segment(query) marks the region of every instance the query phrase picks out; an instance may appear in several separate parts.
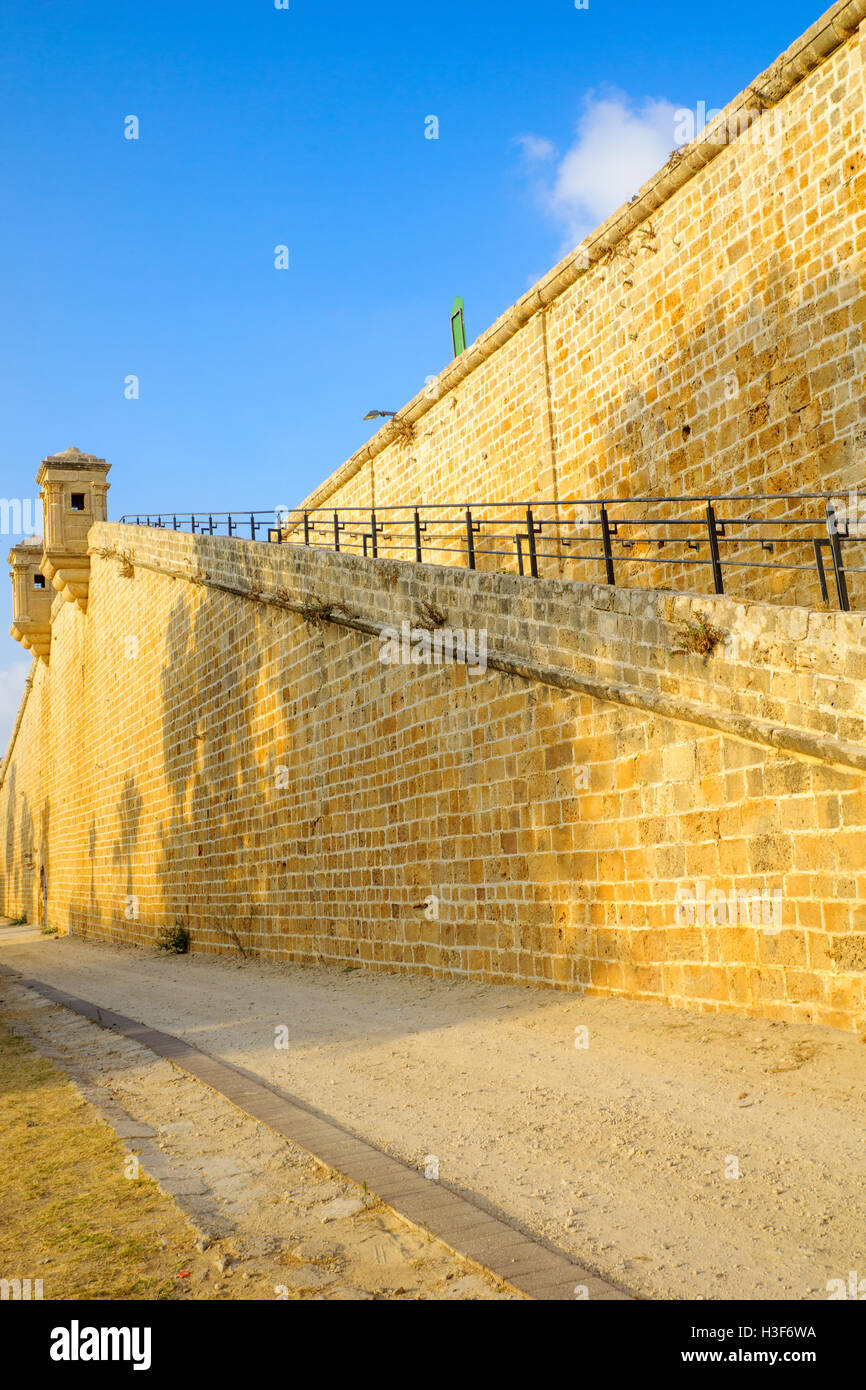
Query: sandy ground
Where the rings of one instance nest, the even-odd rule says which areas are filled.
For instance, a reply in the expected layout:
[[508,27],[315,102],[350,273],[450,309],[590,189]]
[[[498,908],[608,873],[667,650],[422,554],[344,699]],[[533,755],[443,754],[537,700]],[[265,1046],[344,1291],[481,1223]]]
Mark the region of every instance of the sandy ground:
[[[28,974],[186,1039],[310,1102],[350,1130],[421,1168],[437,1159],[442,1179],[632,1292],[649,1298],[827,1299],[827,1280],[866,1274],[863,1208],[866,1050],[858,1037],[827,1029],[680,1011],[626,1001],[315,967],[280,966],[213,956],[168,957],[134,948],[0,931],[0,960]],[[288,1049],[274,1046],[278,1029],[287,1029]]]
[[[186,1229],[189,1252],[175,1269],[175,1297],[224,1300],[522,1300],[521,1295],[458,1258],[441,1243],[397,1218],[354,1184],[314,1163],[301,1149],[239,1112],[234,1106],[138,1044],[95,1025],[0,976],[0,1017],[68,1075],[87,1103],[87,1113],[111,1124],[122,1140],[121,1159],[125,1177],[151,1176],[187,1218],[173,1221],[173,1229]],[[45,1298],[71,1296],[53,1291],[61,1258],[39,1260]],[[50,1228],[44,1232],[47,1248],[52,1249]],[[133,1154],[140,1167],[126,1171]]]

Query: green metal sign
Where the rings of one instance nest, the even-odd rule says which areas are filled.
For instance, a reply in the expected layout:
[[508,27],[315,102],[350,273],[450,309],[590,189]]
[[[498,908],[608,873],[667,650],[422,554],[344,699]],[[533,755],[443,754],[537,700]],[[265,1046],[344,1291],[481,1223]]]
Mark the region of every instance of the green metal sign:
[[463,299],[458,296],[455,300],[451,313],[451,325],[453,348],[455,357],[459,356],[466,348],[466,340]]

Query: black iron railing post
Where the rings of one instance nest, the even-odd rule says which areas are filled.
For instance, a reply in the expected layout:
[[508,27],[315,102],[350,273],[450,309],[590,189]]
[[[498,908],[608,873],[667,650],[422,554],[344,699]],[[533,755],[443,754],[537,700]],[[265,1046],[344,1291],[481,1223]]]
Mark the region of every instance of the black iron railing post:
[[422,563],[422,545],[421,538],[422,528],[419,509],[415,508],[413,517],[414,529],[415,557],[418,564]]
[[721,560],[718,539],[717,524],[714,509],[710,500],[706,502],[706,519],[710,552],[710,561],[712,569],[715,595],[723,595],[724,591]]
[[309,547],[310,541],[309,513],[305,510],[303,514],[304,545]]
[[474,527],[472,517],[471,509],[467,508],[465,514],[467,557],[467,566],[471,571],[476,568],[475,558],[474,535]]
[[536,527],[531,506],[527,506],[526,511],[527,533],[530,564],[530,571],[531,577],[538,578],[538,567],[536,546],[535,541],[536,531]]
[[826,522],[830,549],[839,604],[841,611],[846,612],[850,611],[850,602],[841,548],[839,528],[834,506],[829,500],[826,504]]
[[378,555],[377,524],[375,510],[371,510],[371,541],[372,557],[377,559]]
[[600,510],[600,518],[605,566],[606,582],[611,585],[615,585],[615,577],[610,524],[606,505],[602,504]]
[[333,518],[334,551],[339,553],[340,549],[340,525],[338,517],[338,512],[335,508]]
[[523,539],[522,535],[519,533],[515,535],[516,550],[519,575],[524,577],[524,568],[523,547],[522,543]]
[[814,539],[813,544],[816,567],[822,600],[826,602],[830,601],[827,587],[825,570],[821,548],[822,544],[822,540]]

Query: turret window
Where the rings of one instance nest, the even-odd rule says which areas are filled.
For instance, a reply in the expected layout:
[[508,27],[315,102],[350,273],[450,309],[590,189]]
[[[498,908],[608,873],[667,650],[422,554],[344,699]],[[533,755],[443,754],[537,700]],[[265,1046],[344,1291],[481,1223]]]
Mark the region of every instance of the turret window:
[[37,572],[33,577],[34,588],[44,590],[46,587],[46,581],[45,576]]
[[71,509],[77,511],[83,512],[85,509],[85,493],[71,493]]

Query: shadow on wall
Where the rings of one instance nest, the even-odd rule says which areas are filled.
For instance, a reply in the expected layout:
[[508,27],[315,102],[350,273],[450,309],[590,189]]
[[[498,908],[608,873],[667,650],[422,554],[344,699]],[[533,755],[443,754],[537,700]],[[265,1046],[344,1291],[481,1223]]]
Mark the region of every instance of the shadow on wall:
[[[180,921],[192,928],[194,942],[215,950],[250,951],[265,908],[274,909],[274,871],[260,826],[265,773],[272,756],[275,734],[256,732],[257,686],[267,647],[285,637],[289,617],[244,600],[215,597],[201,586],[183,584],[169,615],[164,636],[160,677],[161,770],[168,788],[167,812],[160,813],[158,787],[143,787],[133,771],[126,771],[119,796],[111,812],[93,809],[85,837],[90,879],[69,885],[67,922],[51,918],[52,924],[83,937],[90,931],[116,940],[155,939],[161,928]],[[31,920],[37,920],[39,868],[44,867],[51,893],[52,877],[49,859],[49,807],[46,800],[40,815],[39,864],[34,853],[32,809],[27,798],[16,795],[14,766],[9,771],[5,862],[14,867],[6,882],[6,902],[24,902]],[[55,885],[55,901],[62,900],[66,886]]]
[[[3,899],[6,913],[11,916],[26,915],[28,923],[45,925],[42,884],[50,885],[50,834],[51,812],[48,798],[44,799],[39,810],[34,809],[26,793],[18,797],[16,769],[13,763],[3,785],[7,798],[3,884]],[[35,831],[37,819],[39,829]]]
[[13,764],[8,773],[4,784],[7,794],[7,806],[5,836],[4,904],[6,913],[11,916],[27,912],[28,920],[32,920],[33,904],[33,893],[32,884],[24,884],[25,865],[32,852],[32,821],[26,796],[22,796],[20,804],[20,819],[16,826],[15,810],[18,805],[16,769]]
[[[40,812],[39,820],[38,872],[34,872],[34,882],[38,897],[37,908],[39,922],[44,927],[57,926],[51,916],[51,841],[50,837],[51,817],[51,808],[49,800],[44,798]],[[34,857],[34,870],[37,863]]]
[[143,807],[143,802],[134,777],[127,773],[116,812],[116,820],[119,827],[119,835],[112,850],[113,879],[122,874],[124,881],[123,886],[125,891],[122,904],[122,915],[126,921],[138,920],[138,898],[135,892],[134,857],[138,841],[138,836]]
[[[557,727],[589,705],[577,697],[553,698],[512,676],[497,676],[503,699],[516,696],[527,711],[533,749],[516,750],[518,784],[524,789],[508,812],[510,831],[478,880],[453,851],[457,840],[487,842],[500,810],[500,790],[489,783],[486,708],[463,669],[412,676],[411,699],[444,700],[441,723],[425,727],[422,740],[394,754],[392,730],[406,699],[408,674],[379,665],[375,643],[338,630],[307,625],[296,615],[188,585],[166,621],[160,695],[162,761],[170,802],[155,832],[160,848],[155,868],[162,925],[187,925],[194,945],[224,951],[272,951],[287,959],[379,963],[394,968],[425,968],[424,959],[387,926],[398,916],[417,925],[419,897],[444,886],[444,918],[423,930],[439,970],[465,969],[469,953],[483,942],[508,974],[519,956],[544,961],[554,948],[579,964],[590,952],[590,899],[599,897],[593,876],[534,882],[531,863],[512,846],[521,831],[546,833],[544,811],[527,795],[552,722]],[[431,818],[428,832],[407,852],[407,804],[423,797]],[[142,804],[131,779],[124,792],[128,854],[138,832]],[[580,820],[571,771],[563,767],[557,802],[570,820]],[[256,589],[254,560],[239,547],[237,581]],[[274,771],[282,763],[298,799],[274,793]],[[643,749],[643,733],[616,715],[624,739]],[[596,861],[592,824],[585,824],[586,862]],[[373,670],[381,681],[364,682]]]
[[[206,589],[192,587],[172,607],[166,630],[161,681],[161,714],[163,765],[169,793],[168,820],[159,827],[160,855],[157,868],[166,925],[183,924],[191,930],[194,944],[205,942],[211,949],[250,950],[261,910],[274,895],[264,837],[251,831],[260,810],[263,792],[261,765],[266,752],[255,736],[256,689],[267,639],[267,611],[247,601],[227,599],[215,604]],[[228,604],[235,608],[229,620]]]
[[102,923],[102,909],[100,904],[96,880],[96,863],[98,848],[98,833],[95,820],[91,818],[88,834],[88,858],[90,866],[90,879],[88,905],[86,919],[88,926],[100,927]]

